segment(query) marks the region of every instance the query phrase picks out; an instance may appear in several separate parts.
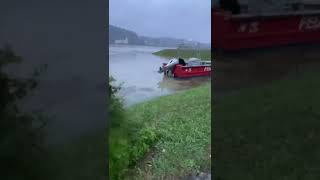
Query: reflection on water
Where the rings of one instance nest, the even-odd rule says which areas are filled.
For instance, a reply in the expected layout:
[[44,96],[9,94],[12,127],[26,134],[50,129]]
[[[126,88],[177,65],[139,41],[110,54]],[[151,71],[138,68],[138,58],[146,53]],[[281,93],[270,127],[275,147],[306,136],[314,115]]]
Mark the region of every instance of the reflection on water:
[[158,71],[159,67],[168,60],[154,55],[152,53],[166,48],[139,46],[119,46],[109,46],[109,74],[116,79],[116,84],[121,84],[122,88],[119,94],[124,100],[125,105],[127,106],[161,96],[173,93],[180,90],[183,90],[198,86],[211,80],[210,77],[185,79],[172,79],[164,78],[163,74],[159,74]]

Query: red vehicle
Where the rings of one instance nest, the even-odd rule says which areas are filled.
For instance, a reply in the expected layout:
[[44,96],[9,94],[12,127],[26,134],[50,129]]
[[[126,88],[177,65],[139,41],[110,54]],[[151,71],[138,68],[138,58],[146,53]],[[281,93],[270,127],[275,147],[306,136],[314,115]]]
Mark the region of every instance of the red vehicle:
[[320,42],[320,10],[303,10],[289,11],[281,13],[262,13],[256,14],[248,13],[232,14],[231,12],[220,9],[212,9],[212,48],[219,50],[235,50],[268,47],[275,47],[280,45],[301,44],[316,42]]
[[159,72],[163,72],[166,76],[177,78],[184,78],[202,76],[210,76],[211,74],[211,61],[204,61],[194,58],[189,59],[186,63],[183,59],[179,58],[180,59],[172,59],[167,63],[163,63],[163,64],[162,68],[161,66]]

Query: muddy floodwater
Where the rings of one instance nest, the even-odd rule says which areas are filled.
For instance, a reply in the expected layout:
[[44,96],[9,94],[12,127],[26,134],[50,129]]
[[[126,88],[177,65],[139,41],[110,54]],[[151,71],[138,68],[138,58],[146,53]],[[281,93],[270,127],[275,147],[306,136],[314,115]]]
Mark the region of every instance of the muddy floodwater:
[[126,106],[128,106],[157,97],[170,94],[178,91],[187,89],[201,85],[210,81],[210,77],[201,77],[185,79],[177,79],[165,78],[162,74],[158,73],[159,67],[168,60],[154,55],[152,53],[166,48],[139,46],[109,45],[109,74],[116,79],[116,84],[121,84],[122,90],[118,93],[123,99]]

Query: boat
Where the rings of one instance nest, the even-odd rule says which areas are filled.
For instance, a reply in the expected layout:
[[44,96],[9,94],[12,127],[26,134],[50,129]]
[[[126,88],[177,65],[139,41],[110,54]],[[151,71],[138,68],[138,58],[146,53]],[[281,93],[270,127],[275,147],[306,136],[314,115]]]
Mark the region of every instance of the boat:
[[[320,42],[320,6],[316,6],[315,0],[313,3],[298,3],[286,4],[286,6],[273,11],[250,11],[249,5],[241,5],[241,13],[235,14],[228,10],[222,9],[218,7],[212,7],[212,23],[212,49],[218,51],[234,51],[246,49],[253,49],[273,47],[302,44],[312,44]],[[317,4],[320,5],[319,1]]]
[[197,58],[191,58],[186,61],[184,59],[180,58],[173,58],[167,63],[163,63],[162,67],[159,68],[159,72],[164,74],[166,76],[176,78],[187,78],[192,77],[207,76],[211,76],[211,61],[204,61]]
[[[240,7],[240,12],[230,10],[217,6],[213,3],[211,16],[212,16],[211,40],[212,52],[215,56],[215,91],[219,91],[223,92],[245,87],[251,87],[262,82],[268,82],[285,77],[290,73],[302,71],[303,67],[309,63],[318,63],[320,59],[320,0],[306,2],[306,0],[299,0],[302,5],[292,4],[293,0],[290,1],[291,4],[282,5],[277,7],[271,6],[268,8],[261,2],[284,2],[288,3],[290,0],[246,0],[238,0]],[[262,7],[255,9],[251,3],[257,3],[253,5]]]

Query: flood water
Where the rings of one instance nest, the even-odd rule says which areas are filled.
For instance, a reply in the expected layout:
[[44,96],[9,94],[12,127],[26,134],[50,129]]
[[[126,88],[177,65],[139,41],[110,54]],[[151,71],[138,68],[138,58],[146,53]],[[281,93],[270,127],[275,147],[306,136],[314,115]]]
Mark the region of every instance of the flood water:
[[155,47],[139,46],[109,45],[109,74],[116,79],[116,84],[119,85],[120,83],[122,88],[118,95],[124,99],[125,106],[129,106],[141,102],[157,97],[174,93],[174,92],[187,89],[201,85],[210,81],[210,77],[203,77],[184,79],[177,79],[165,78],[162,74],[158,73],[159,67],[168,60],[154,55],[152,53],[166,48]]

